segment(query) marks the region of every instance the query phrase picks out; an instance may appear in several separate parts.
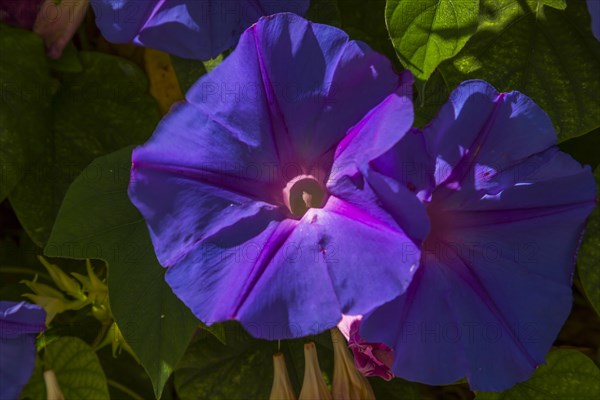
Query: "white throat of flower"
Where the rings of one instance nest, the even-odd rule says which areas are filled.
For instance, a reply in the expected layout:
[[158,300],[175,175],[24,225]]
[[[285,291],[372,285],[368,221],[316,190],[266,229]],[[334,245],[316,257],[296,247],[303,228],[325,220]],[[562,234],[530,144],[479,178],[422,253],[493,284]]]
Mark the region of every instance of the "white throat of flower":
[[285,204],[293,216],[300,217],[304,215],[308,210],[310,208],[321,208],[325,199],[325,190],[319,181],[313,175],[299,175],[287,183],[286,187],[283,190],[283,199]]

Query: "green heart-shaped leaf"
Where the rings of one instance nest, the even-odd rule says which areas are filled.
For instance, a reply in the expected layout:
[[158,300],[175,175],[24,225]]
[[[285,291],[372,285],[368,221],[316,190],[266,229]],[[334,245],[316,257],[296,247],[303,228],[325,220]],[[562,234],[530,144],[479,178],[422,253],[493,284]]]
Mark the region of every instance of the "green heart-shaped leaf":
[[109,266],[108,283],[111,309],[123,335],[140,360],[152,380],[157,398],[161,395],[163,388],[173,369],[183,354],[198,324],[198,320],[190,312],[174,295],[164,280],[164,271],[156,259],[147,228],[143,218],[129,200],[127,192],[131,162],[131,148],[126,148],[93,161],[78,177],[69,188],[44,253],[48,255],[79,259],[96,258],[105,260]]

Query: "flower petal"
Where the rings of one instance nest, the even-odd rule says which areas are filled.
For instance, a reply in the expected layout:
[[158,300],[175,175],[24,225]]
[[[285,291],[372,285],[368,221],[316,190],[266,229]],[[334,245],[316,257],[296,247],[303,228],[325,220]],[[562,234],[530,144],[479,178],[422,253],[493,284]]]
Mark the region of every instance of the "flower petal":
[[207,238],[223,229],[233,226],[247,219],[271,210],[271,214],[277,214],[275,206],[259,201],[242,192],[233,184],[238,180],[232,180],[231,189],[220,187],[215,184],[201,182],[203,172],[189,171],[183,169],[169,168],[162,169],[151,166],[145,166],[132,170],[132,178],[136,181],[130,186],[129,195],[132,201],[145,218],[158,260],[165,267],[171,267],[183,259]]
[[397,224],[389,224],[376,219],[370,209],[361,209],[357,205],[339,198],[331,197],[324,209],[312,209],[305,216],[297,230],[303,230],[302,234],[315,237],[310,241],[318,246],[319,263],[325,263],[344,314],[362,314],[396,296],[398,292],[403,292],[409,283],[418,263],[419,249]]
[[360,329],[360,334],[363,339],[370,342],[383,342],[394,350],[395,358],[392,370],[396,376],[413,381],[439,385],[452,383],[463,377],[467,366],[461,344],[454,333],[460,326],[447,299],[448,284],[442,271],[436,264],[430,268],[419,267],[410,286],[404,294],[367,315],[363,318]]
[[424,133],[417,129],[412,129],[397,141],[394,147],[381,156],[370,162],[370,167],[373,172],[377,172],[385,176],[392,177],[399,183],[403,185],[421,201],[430,201],[432,192],[435,186],[435,182],[433,178],[435,170],[435,159],[429,155]]
[[588,8],[591,18],[592,31],[595,37],[600,41],[600,1],[596,0],[587,0],[587,4]]
[[18,399],[23,388],[29,380],[34,369],[36,349],[36,340],[35,335],[26,335],[8,339],[2,339],[0,346],[0,386],[2,389],[2,399]]
[[[185,257],[167,271],[166,279],[175,293],[200,319],[209,324],[231,319],[241,320],[245,327],[255,336],[273,339],[300,335],[289,330],[294,329],[295,317],[302,322],[298,329],[307,330],[310,326],[304,326],[304,318],[311,324],[323,320],[336,319],[330,315],[333,310],[339,309],[329,282],[319,268],[306,268],[307,264],[302,265],[305,271],[299,271],[301,261],[309,258],[308,250],[296,256],[298,245],[286,243],[298,222],[294,220],[276,221],[269,212],[262,212],[243,221],[234,228],[222,230],[204,241]],[[305,272],[297,275],[288,276],[286,281],[276,287],[271,288],[271,292],[263,293],[256,287],[262,276],[278,270],[291,274]],[[254,297],[260,297],[266,305],[257,319],[243,320],[245,304],[253,301]],[[273,292],[287,300],[285,304],[275,303],[271,305],[277,311],[290,309],[290,320],[276,313],[270,313],[269,300],[273,298]],[[315,302],[305,303],[305,294],[314,295],[316,291],[323,295],[319,308],[310,306]]]
[[17,399],[23,387],[29,380],[34,368],[36,349],[36,335],[45,329],[45,323],[46,313],[40,306],[24,302],[0,301],[0,383],[3,398],[10,399]]
[[[498,224],[516,219],[539,217],[576,208],[585,211],[593,206],[596,193],[589,166],[583,167],[569,155],[560,151],[554,146],[545,151],[534,155],[517,164],[503,170],[495,170],[482,164],[477,164],[464,181],[460,190],[449,191],[444,188],[444,200],[439,200],[434,196],[430,206],[430,214],[434,212],[439,225],[465,226]],[[481,171],[487,172],[483,177]]]
[[194,245],[210,232],[235,223],[239,220],[255,214],[261,210],[277,208],[262,200],[273,200],[277,190],[272,188],[272,178],[263,174],[269,166],[277,165],[276,159],[269,156],[269,142],[263,144],[264,137],[252,137],[248,132],[241,136],[233,122],[226,126],[211,116],[201,112],[193,105],[185,104],[177,107],[162,121],[154,135],[145,145],[134,150],[129,197],[146,219],[158,259],[163,266],[170,266],[187,254]]
[[426,237],[430,230],[429,218],[423,205],[411,190],[391,179],[383,175],[372,171],[368,171],[367,180],[375,195],[375,200],[381,203],[382,207],[408,235],[415,243],[421,244]]
[[[497,227],[491,228],[487,236],[479,230],[470,234],[455,232],[448,238],[436,238],[427,242],[421,267],[422,276],[416,277],[404,295],[364,318],[361,334],[371,340],[380,340],[393,345],[396,356],[393,370],[398,376],[433,385],[448,384],[466,376],[472,390],[496,391],[503,390],[529,378],[537,366],[544,363],[544,358],[569,312],[571,305],[570,275],[566,270],[572,270],[572,260],[565,265],[564,260],[548,264],[545,258],[536,260],[529,249],[514,236],[522,226],[514,225],[498,231]],[[548,221],[522,234],[526,238],[536,234],[543,235],[544,230],[556,225],[555,221]],[[557,269],[570,277],[558,283],[554,277]],[[557,243],[547,241],[548,245],[539,250],[541,254]],[[522,254],[513,252],[513,246],[522,246]],[[543,243],[546,238],[560,230],[555,229],[537,243]],[[389,320],[393,314],[398,320],[390,325]],[[534,264],[535,268],[527,268],[527,264]],[[540,270],[552,271],[545,275]],[[574,215],[564,215],[565,219]]]
[[334,181],[345,175],[353,175],[360,169],[364,169],[367,163],[386,152],[408,132],[412,124],[414,115],[412,101],[412,90],[413,78],[411,72],[404,72],[401,76],[399,84],[397,88],[353,127],[336,148],[330,181]]
[[138,33],[147,18],[151,15],[160,0],[146,0],[142,1],[132,0],[89,0],[96,18],[96,23],[105,38],[109,41],[115,43],[127,43],[133,40]]
[[354,357],[354,363],[357,369],[365,376],[378,376],[387,381],[391,380],[394,376],[390,369],[394,359],[393,352],[389,347],[382,343],[371,343],[362,339],[359,334],[359,330],[363,315],[354,316],[344,315],[338,326],[339,331],[346,339],[348,343],[348,347],[352,350]]
[[475,80],[464,82],[452,92],[449,101],[445,104],[431,123],[424,128],[428,151],[436,158],[436,184],[455,187],[461,183],[476,163],[482,163],[492,167],[496,170],[507,168],[534,154],[545,150],[556,143],[556,134],[551,122],[546,113],[530,99],[519,92],[499,93],[487,82]]
[[[270,222],[257,216],[248,218],[247,225],[223,231],[206,240],[186,257],[168,270],[166,278],[173,290],[195,314],[208,323],[237,318],[256,337],[274,339],[304,336],[317,333],[337,325],[343,313],[363,313],[390,300],[406,288],[415,270],[419,255],[418,247],[400,231],[376,219],[354,206],[331,197],[325,209],[310,209],[301,221],[285,220],[281,222]],[[251,235],[250,226],[259,234]]]
[[46,313],[40,306],[25,302],[0,301],[0,322],[1,326],[0,333],[0,338],[14,337],[26,334],[38,333],[45,329],[45,323]]
[[[471,81],[463,84],[453,93],[434,121],[424,129],[428,152],[436,159],[435,180],[438,186],[433,190],[427,210],[431,221],[431,232],[425,241],[419,270],[406,293],[364,318],[360,334],[370,341],[382,341],[394,348],[396,357],[393,370],[398,376],[434,385],[447,384],[466,376],[473,390],[500,391],[527,379],[544,358],[569,313],[571,305],[571,281],[576,253],[585,221],[595,204],[596,187],[591,171],[554,147],[556,141],[553,128],[545,113],[527,97],[517,92],[499,94],[485,82]],[[382,170],[401,182],[403,177],[389,160],[385,160]],[[378,159],[372,165],[383,165]]]
[[[254,36],[263,74],[263,81],[272,109],[272,119],[277,120],[286,132],[279,133],[285,138],[279,145],[280,155],[292,154],[297,161],[310,165],[338,143],[353,125],[359,122],[368,112],[401,86],[404,91],[403,95],[408,96],[410,84],[408,77],[401,81],[386,57],[373,51],[364,43],[349,40],[346,33],[330,26],[312,23],[292,14],[275,17],[269,24],[264,18],[249,30]],[[404,109],[411,106],[404,103]]]
[[150,1],[142,0],[90,0],[96,15],[96,22],[103,34],[109,41],[119,43],[133,42],[144,46],[166,51],[181,57],[208,60],[234,46],[243,31],[262,16],[286,11],[303,14],[308,10],[309,0],[268,1],[264,0],[196,0],[192,1],[186,0],[154,0]]

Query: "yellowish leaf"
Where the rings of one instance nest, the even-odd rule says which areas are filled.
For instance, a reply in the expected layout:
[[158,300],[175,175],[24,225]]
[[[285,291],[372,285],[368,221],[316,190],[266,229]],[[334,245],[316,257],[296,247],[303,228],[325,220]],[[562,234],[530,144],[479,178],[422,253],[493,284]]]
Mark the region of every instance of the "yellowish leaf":
[[178,80],[171,62],[169,54],[153,49],[145,49],[144,58],[145,67],[150,83],[150,94],[157,100],[162,115],[166,114],[174,103],[183,99],[184,97],[179,85]]

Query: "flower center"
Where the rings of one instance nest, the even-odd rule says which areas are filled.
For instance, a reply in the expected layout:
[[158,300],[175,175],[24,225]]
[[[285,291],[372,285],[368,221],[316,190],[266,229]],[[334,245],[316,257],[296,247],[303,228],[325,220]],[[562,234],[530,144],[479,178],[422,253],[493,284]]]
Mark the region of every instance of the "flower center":
[[284,202],[290,211],[294,216],[303,216],[309,208],[318,208],[322,207],[325,197],[325,192],[318,180],[311,175],[300,175],[289,181],[283,191],[283,196]]

